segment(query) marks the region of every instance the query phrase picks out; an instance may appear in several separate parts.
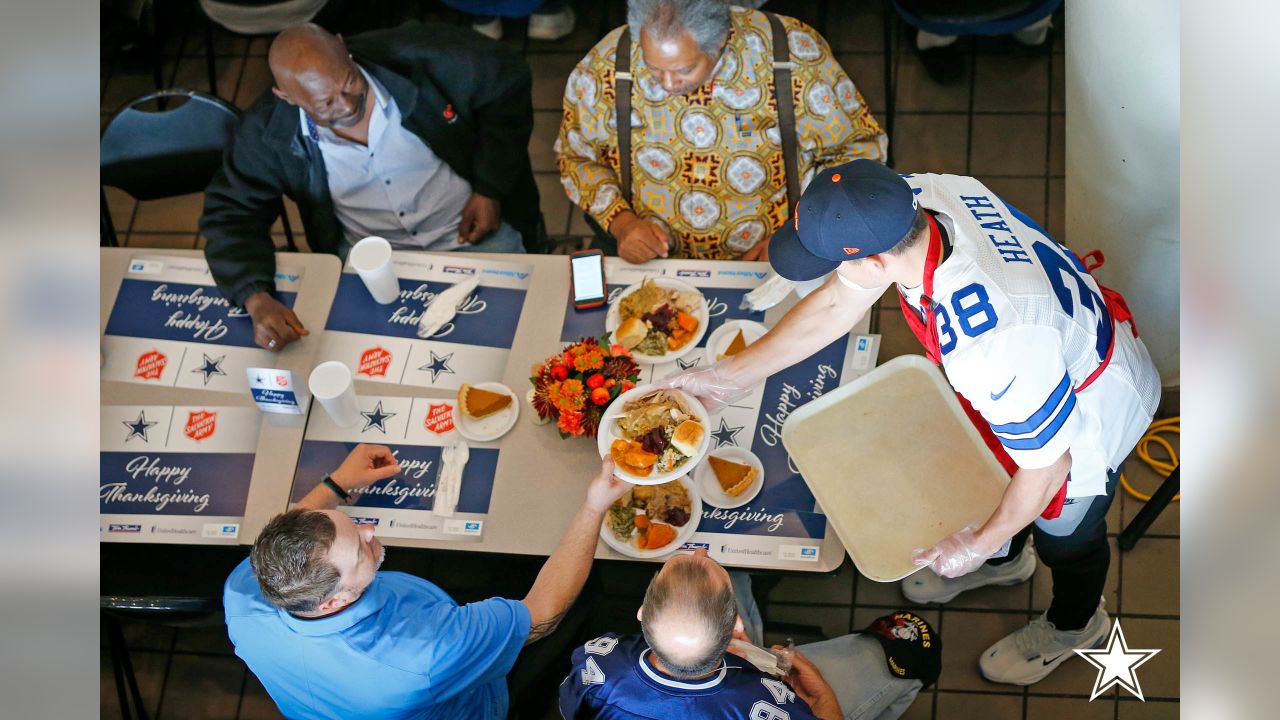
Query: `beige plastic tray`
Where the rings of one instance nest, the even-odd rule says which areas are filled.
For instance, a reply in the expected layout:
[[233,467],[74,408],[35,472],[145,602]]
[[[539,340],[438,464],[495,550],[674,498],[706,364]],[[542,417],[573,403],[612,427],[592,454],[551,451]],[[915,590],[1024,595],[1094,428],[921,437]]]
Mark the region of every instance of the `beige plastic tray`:
[[922,356],[902,356],[794,411],[783,426],[782,437],[785,446],[862,575],[880,582],[896,581],[918,570],[910,560],[914,548],[930,547],[949,533],[984,522],[997,505],[1010,479],[964,413],[941,371]]

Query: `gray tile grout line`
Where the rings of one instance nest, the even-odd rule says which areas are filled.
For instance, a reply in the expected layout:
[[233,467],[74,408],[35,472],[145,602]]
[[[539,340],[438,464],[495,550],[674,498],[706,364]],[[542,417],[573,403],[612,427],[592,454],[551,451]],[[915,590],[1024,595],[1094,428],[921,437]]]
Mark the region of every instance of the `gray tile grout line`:
[[[1019,690],[981,690],[962,688],[940,688],[936,690],[940,694],[1010,697],[1020,697]],[[1037,698],[1060,699],[1084,699],[1090,696],[1086,693],[1065,693],[1055,692],[1039,693],[1031,692],[1031,697]],[[1170,704],[1180,703],[1181,699],[1177,697],[1163,696],[1148,696],[1145,701]],[[1135,698],[1124,700],[1133,703],[1142,702]],[[1106,694],[1111,694],[1111,690]]]

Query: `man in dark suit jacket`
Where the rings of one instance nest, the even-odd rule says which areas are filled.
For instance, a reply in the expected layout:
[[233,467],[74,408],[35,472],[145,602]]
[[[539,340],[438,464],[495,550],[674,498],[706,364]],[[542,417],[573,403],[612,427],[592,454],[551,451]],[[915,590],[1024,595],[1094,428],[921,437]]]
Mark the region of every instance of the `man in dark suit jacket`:
[[247,110],[221,170],[208,185],[200,228],[207,240],[206,255],[214,278],[224,295],[247,310],[254,320],[256,342],[276,351],[307,332],[294,313],[273,297],[275,262],[270,227],[278,216],[282,194],[297,203],[310,249],[344,256],[354,242],[367,235],[385,236],[396,247],[437,250],[520,251],[541,248],[544,236],[527,148],[532,128],[531,78],[527,64],[516,50],[460,28],[410,23],[395,29],[364,33],[345,41],[312,24],[291,27],[274,39],[268,60],[276,83]]

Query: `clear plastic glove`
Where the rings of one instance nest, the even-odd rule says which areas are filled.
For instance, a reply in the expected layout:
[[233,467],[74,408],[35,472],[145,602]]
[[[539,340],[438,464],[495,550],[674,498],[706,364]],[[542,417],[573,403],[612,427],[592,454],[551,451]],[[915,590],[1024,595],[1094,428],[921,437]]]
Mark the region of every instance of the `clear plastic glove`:
[[938,575],[945,578],[956,578],[976,570],[989,558],[993,556],[993,552],[985,552],[980,549],[975,534],[969,526],[944,538],[928,550],[916,549],[912,558],[914,564],[918,567],[928,566]]
[[702,368],[694,368],[673,374],[665,378],[657,387],[665,389],[677,389],[682,390],[696,397],[711,414],[748,395],[751,388],[744,387],[729,379],[724,367],[728,360],[723,360],[708,367]]

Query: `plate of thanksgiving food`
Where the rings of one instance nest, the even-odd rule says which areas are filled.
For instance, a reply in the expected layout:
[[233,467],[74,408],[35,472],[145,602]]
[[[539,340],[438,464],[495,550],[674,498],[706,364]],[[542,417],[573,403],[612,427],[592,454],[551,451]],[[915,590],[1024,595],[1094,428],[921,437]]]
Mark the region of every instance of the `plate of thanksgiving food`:
[[597,438],[600,455],[614,458],[616,476],[638,485],[654,485],[666,483],[690,472],[705,455],[709,442],[708,432],[709,416],[701,403],[683,391],[657,388],[652,385],[642,385],[621,394],[611,403],[601,420]]
[[607,545],[620,553],[637,558],[654,558],[667,555],[677,550],[695,533],[702,514],[702,503],[689,477],[685,475],[664,483],[655,485],[639,485],[632,488],[609,508],[602,523],[601,536]]
[[518,417],[519,404],[513,391],[499,382],[486,382],[473,385],[462,384],[457,393],[457,401],[454,407],[454,426],[465,438],[477,441],[488,441],[498,439],[513,427]]
[[631,351],[637,363],[652,364],[673,361],[696,348],[707,328],[709,311],[705,297],[694,287],[678,280],[664,278],[648,279],[625,289],[609,307],[606,317],[606,328],[612,337],[612,342],[620,344]]
[[744,448],[729,446],[713,450],[696,469],[693,476],[701,497],[709,504],[721,508],[734,508],[744,505],[754,499],[763,486],[764,468],[758,456]]
[[707,362],[711,364],[735,355],[753,344],[768,332],[768,328],[762,324],[751,320],[728,320],[719,326],[708,338],[705,348]]

